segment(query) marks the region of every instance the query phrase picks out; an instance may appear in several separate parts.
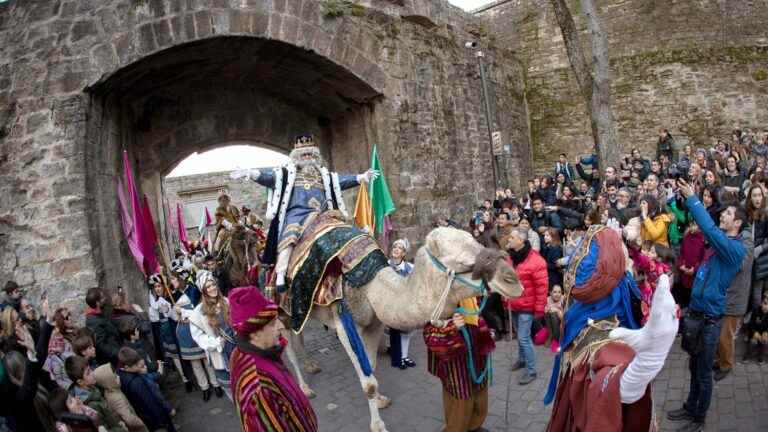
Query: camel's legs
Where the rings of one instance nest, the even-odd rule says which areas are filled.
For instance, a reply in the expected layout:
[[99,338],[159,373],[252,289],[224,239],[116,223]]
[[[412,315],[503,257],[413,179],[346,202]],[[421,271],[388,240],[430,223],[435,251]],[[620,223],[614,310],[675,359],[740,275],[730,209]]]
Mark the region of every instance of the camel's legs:
[[[363,330],[360,334],[366,349],[366,352],[373,371],[376,371],[379,341],[383,332],[383,324],[375,319],[376,323],[370,325]],[[391,405],[391,399],[380,394],[377,387],[376,397],[378,409],[385,409]]]
[[308,385],[305,380],[299,364],[298,357],[295,351],[300,345],[303,352],[303,339],[290,330],[286,330],[288,343],[286,349],[286,353],[290,362],[293,367],[296,378],[303,393],[309,398],[314,398],[316,394]]
[[294,340],[294,350],[296,355],[298,359],[303,359],[303,364],[304,372],[311,374],[317,374],[322,370],[318,363],[312,358],[308,354],[305,349],[304,340],[304,334],[295,335]]
[[[353,365],[361,383],[364,392],[368,400],[369,409],[371,418],[370,428],[371,432],[387,432],[386,427],[379,414],[378,399],[378,386],[377,381],[374,375],[366,376],[363,373],[357,357],[352,349],[348,336],[340,319],[339,314],[336,308],[332,307],[332,311],[334,324],[341,343],[348,355]],[[374,346],[374,358],[369,358],[373,365],[375,361],[375,344]],[[366,352],[370,354],[371,350],[366,341]],[[359,326],[356,326],[359,334],[360,332]]]

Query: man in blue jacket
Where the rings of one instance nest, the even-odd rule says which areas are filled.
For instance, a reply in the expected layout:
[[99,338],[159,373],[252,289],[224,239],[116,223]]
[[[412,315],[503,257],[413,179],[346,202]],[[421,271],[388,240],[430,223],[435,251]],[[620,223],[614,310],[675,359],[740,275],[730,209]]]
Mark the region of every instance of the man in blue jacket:
[[747,222],[747,215],[741,207],[728,206],[721,214],[718,228],[689,184],[681,179],[677,181],[681,192],[685,196],[688,209],[708,242],[708,248],[703,262],[698,269],[692,290],[688,314],[702,319],[704,323],[702,332],[703,346],[699,352],[690,356],[689,367],[691,377],[689,395],[682,408],[668,413],[667,418],[674,421],[684,420],[689,422],[677,431],[694,432],[703,431],[707,411],[711,401],[713,384],[712,373],[714,358],[721,330],[721,321],[725,311],[727,289],[740,269],[747,252],[740,235],[742,228]]

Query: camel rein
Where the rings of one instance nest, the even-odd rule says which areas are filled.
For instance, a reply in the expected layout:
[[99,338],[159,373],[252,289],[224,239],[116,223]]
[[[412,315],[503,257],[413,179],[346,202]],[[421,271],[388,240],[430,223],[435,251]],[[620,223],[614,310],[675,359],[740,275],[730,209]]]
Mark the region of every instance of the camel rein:
[[438,302],[430,318],[430,322],[437,327],[445,327],[448,322],[440,319],[446,303],[449,293],[454,281],[457,281],[465,285],[470,287],[478,293],[478,295],[482,295],[483,299],[478,311],[469,311],[461,307],[456,308],[456,312],[465,315],[479,315],[485,307],[488,297],[488,292],[486,282],[474,283],[470,280],[456,274],[454,270],[450,269],[437,258],[428,251],[426,251],[433,265],[441,272],[447,274],[447,282],[442,292]]
[[[428,251],[426,251],[433,264],[441,273],[446,273],[448,277],[446,285],[442,292],[439,300],[431,316],[430,323],[437,327],[444,327],[448,324],[449,320],[441,320],[440,317],[444,309],[449,293],[454,281],[458,281],[470,287],[483,297],[482,303],[477,311],[469,311],[462,307],[457,307],[456,312],[465,315],[480,315],[486,304],[489,296],[486,282],[483,280],[478,284],[473,283],[469,280],[457,274],[453,270],[448,268],[433,255]],[[472,347],[472,341],[467,326],[462,326],[460,331],[467,347],[467,363],[471,380],[476,384],[481,384],[484,380],[492,378],[492,354],[488,353],[485,366],[482,372],[477,374]]]

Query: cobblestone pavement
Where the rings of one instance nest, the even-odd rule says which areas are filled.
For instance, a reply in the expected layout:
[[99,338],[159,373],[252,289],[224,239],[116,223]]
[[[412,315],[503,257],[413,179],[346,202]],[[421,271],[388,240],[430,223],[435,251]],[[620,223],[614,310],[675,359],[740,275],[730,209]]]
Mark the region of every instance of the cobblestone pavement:
[[[307,349],[323,368],[322,373],[307,376],[307,381],[318,394],[311,402],[319,418],[320,431],[367,432],[369,423],[368,407],[349,361],[332,331],[326,331],[321,327],[313,326],[306,329]],[[392,406],[380,412],[390,432],[438,432],[441,428],[442,410],[440,382],[425,371],[426,351],[419,332],[412,339],[411,355],[417,363],[417,367],[403,371],[389,366],[388,358],[380,354],[377,375],[382,393],[394,399]],[[553,357],[549,351],[537,346],[536,352],[540,372],[537,380],[527,386],[519,386],[509,367],[517,358],[517,345],[514,341],[498,343],[494,356],[494,383],[489,394],[489,414],[484,427],[492,431],[518,431],[535,432],[545,430],[551,408],[541,403],[549,378]],[[768,364],[737,363],[732,374],[716,384],[707,422],[707,431],[743,431],[754,432],[768,430]],[[207,404],[203,402],[199,392],[187,394],[178,385],[172,392],[172,398],[179,409],[177,420],[183,432],[212,431],[239,431],[239,422],[232,405],[225,399],[213,399]],[[681,425],[665,420],[663,412],[680,407],[688,387],[687,356],[680,349],[678,340],[669,356],[666,366],[654,382],[654,398],[663,431],[673,431]]]

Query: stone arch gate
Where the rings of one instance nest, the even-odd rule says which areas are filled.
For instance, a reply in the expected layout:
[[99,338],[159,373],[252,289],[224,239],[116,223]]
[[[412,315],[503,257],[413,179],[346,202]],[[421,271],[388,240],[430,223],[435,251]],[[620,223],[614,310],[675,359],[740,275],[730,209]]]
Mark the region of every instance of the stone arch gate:
[[[128,286],[133,294],[143,294],[143,284],[122,238],[116,196],[121,150],[129,150],[142,192],[148,195],[157,215],[162,174],[190,153],[240,139],[284,151],[294,133],[308,131],[318,135],[323,151],[335,170],[356,172],[366,169],[371,147],[377,144],[398,209],[394,219],[399,232],[417,242],[437,217],[470,217],[463,213],[492,191],[485,121],[475,60],[462,44],[478,36],[482,25],[443,1],[364,1],[354,8],[331,15],[320,0],[190,0],[12,1],[0,6],[0,132],[3,138],[0,154],[0,279],[13,279],[35,291],[47,290],[55,301],[80,309],[84,291],[91,286]],[[515,149],[506,161],[510,179],[518,180],[531,167],[522,70],[514,55],[502,49],[487,49],[495,127],[505,133]]]

